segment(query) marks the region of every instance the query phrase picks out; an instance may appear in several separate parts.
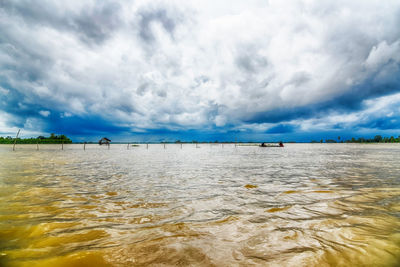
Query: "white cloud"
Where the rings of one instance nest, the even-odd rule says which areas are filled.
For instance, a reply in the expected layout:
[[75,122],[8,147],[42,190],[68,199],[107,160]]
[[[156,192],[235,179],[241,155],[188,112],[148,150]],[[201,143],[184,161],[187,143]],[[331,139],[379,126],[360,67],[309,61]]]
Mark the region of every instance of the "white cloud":
[[[305,120],[295,120],[291,121],[292,124],[297,125],[304,131],[313,131],[334,130],[334,126],[341,125],[340,129],[349,130],[354,130],[357,128],[372,128],[376,127],[373,123],[377,120],[382,119],[386,120],[387,117],[393,117],[400,118],[400,93],[398,93],[393,95],[380,97],[363,101],[363,109],[359,111],[348,113],[338,112],[322,118],[313,118]],[[395,122],[393,119],[391,122]]]
[[6,89],[1,87],[0,85],[0,93],[5,95],[9,93],[9,90]]
[[395,42],[389,45],[388,45],[386,41],[382,41],[382,42],[378,44],[379,45],[373,47],[365,63],[368,69],[369,68],[376,69],[386,64],[391,60],[392,60],[396,63],[400,63],[400,41]]
[[43,110],[39,111],[39,114],[44,117],[48,117],[51,113],[50,111],[46,110]]
[[7,113],[0,110],[0,136],[10,136],[15,137],[16,133],[17,135],[18,130],[21,130],[19,136],[22,137],[31,137],[36,136],[43,135],[43,132],[40,130],[43,123],[39,122],[37,122],[41,125],[35,125],[35,123],[31,119],[27,119],[28,123],[25,123],[24,128],[23,127],[22,131],[20,127],[13,127],[15,126],[10,127],[10,122],[14,122],[16,120],[12,115]]
[[0,111],[0,134],[3,135],[13,135],[17,133],[18,129],[17,127],[12,127],[8,126],[10,121],[11,119],[12,121],[12,116],[6,112]]
[[60,117],[63,118],[67,118],[72,116],[72,114],[68,112],[64,112],[60,114]]

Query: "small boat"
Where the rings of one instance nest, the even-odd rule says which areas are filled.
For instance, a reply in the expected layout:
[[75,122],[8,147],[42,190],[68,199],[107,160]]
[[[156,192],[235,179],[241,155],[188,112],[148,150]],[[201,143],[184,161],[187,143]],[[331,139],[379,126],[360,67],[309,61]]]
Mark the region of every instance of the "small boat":
[[278,145],[273,144],[269,144],[263,143],[260,145],[258,146],[263,147],[284,147],[283,143],[281,142],[280,141]]

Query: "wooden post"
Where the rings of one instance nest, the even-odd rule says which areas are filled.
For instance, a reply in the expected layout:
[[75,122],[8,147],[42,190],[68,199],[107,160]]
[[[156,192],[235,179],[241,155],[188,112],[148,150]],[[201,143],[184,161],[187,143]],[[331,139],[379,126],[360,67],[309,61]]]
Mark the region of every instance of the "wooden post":
[[166,147],[165,142],[164,144],[164,150]]
[[62,147],[61,147],[63,151],[63,140],[62,142]]
[[39,150],[39,144],[37,140],[37,150]]
[[16,142],[20,132],[20,129],[19,129],[16,136],[15,141],[14,139],[13,151],[15,151]]
[[127,145],[127,150],[129,150],[129,142]]
[[182,142],[181,144],[181,150],[182,148]]
[[108,145],[108,150],[110,150],[110,143],[106,144]]
[[84,142],[84,145],[83,148],[85,152],[86,143],[87,142]]
[[148,149],[149,145],[148,147],[148,142],[146,145],[146,149]]

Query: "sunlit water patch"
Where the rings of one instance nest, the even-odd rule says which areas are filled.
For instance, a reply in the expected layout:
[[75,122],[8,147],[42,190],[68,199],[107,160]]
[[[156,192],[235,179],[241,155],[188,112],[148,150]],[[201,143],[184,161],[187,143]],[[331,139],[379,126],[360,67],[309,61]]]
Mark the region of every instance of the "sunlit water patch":
[[145,265],[240,266],[400,266],[400,145],[289,144],[284,148],[236,147],[232,145],[186,145],[156,145],[132,147],[128,150],[126,145],[111,145],[110,149],[93,145],[72,145],[47,145],[37,149],[36,145],[18,145],[15,152],[8,145],[0,146],[0,266],[141,266]]

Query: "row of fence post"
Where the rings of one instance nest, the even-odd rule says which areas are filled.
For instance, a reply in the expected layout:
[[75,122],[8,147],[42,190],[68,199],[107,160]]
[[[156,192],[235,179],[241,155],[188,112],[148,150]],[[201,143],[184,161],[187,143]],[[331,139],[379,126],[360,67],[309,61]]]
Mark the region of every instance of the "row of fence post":
[[[17,133],[17,136],[14,142],[13,147],[13,151],[15,151],[16,143],[18,135]],[[83,145],[83,150],[86,150],[86,146],[87,142],[84,142]],[[61,146],[61,150],[64,150],[64,144],[62,141]],[[127,150],[129,150],[131,145],[129,142],[127,145]],[[39,142],[37,142],[36,150],[39,150]],[[195,143],[195,147],[198,148],[200,148],[201,147],[197,144],[199,143]],[[149,145],[150,144],[146,143],[146,149],[149,149]],[[108,142],[107,147],[107,149],[110,150],[110,145]],[[166,149],[166,143],[163,143],[163,148]],[[183,143],[180,143],[180,147],[182,150],[183,146]],[[221,144],[222,148],[224,148],[224,144]],[[210,142],[210,146],[212,145]],[[236,148],[236,143],[235,146]]]
[[[17,141],[20,131],[20,128],[17,133],[16,137],[13,144],[13,151],[15,151],[15,149]],[[84,142],[83,145],[83,150],[86,150],[86,146],[87,142]],[[61,146],[61,150],[64,150],[64,144],[62,141]],[[36,150],[39,150],[39,142],[37,142],[37,145]],[[109,151],[110,149],[110,143],[107,143],[108,149]],[[127,150],[129,150],[130,144],[129,142],[127,145]],[[146,144],[146,149],[150,148],[149,147],[149,145],[147,142]],[[165,150],[166,148],[166,143],[163,143],[163,146]],[[195,146],[197,148],[199,148],[198,143],[196,143]],[[183,144],[181,143],[180,142],[181,149],[183,148]],[[235,139],[235,147],[237,146],[236,141]],[[224,145],[222,142],[222,147],[223,149]],[[210,142],[210,146],[212,145]]]

